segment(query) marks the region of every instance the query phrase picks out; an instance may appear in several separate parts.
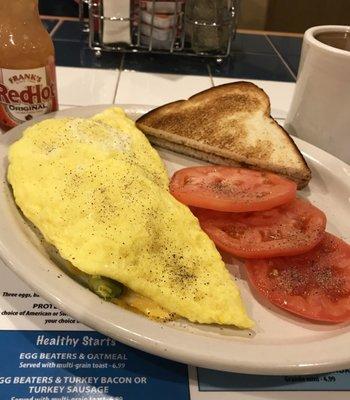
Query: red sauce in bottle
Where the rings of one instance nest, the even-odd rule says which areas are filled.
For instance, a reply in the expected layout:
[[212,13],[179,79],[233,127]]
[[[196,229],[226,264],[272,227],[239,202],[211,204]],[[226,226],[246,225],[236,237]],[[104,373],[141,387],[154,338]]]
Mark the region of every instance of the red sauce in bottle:
[[54,47],[50,36],[42,24],[39,16],[37,0],[14,0],[8,1],[0,0],[0,13],[1,17],[0,32],[0,128],[7,130],[23,122],[58,109],[54,53]]

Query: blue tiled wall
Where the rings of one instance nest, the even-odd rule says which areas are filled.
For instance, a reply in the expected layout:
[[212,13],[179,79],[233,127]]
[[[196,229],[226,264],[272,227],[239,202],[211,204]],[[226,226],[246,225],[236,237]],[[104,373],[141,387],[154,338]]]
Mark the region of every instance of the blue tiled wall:
[[49,32],[51,32],[58,22],[58,20],[54,19],[50,20],[46,19],[42,19],[42,22],[44,26],[47,30]]
[[123,69],[159,73],[166,73],[207,76],[209,74],[214,77],[231,77],[249,79],[257,79],[283,81],[295,81],[297,73],[302,42],[302,38],[259,34],[237,33],[233,42],[230,55],[220,64],[214,61],[197,57],[189,57],[177,55],[151,54],[134,53],[120,54],[103,52],[98,58],[88,45],[88,36],[83,31],[79,20],[43,20],[44,23],[49,31],[55,28],[52,35],[56,51],[56,65],[80,67],[113,69],[122,67]]
[[78,4],[73,0],[39,0],[39,11],[41,15],[58,16],[78,17]]
[[291,37],[273,36],[269,36],[269,38],[275,47],[277,51],[281,54],[283,58],[291,68],[295,75],[297,74],[298,70],[300,56],[302,44],[302,39],[298,37]]

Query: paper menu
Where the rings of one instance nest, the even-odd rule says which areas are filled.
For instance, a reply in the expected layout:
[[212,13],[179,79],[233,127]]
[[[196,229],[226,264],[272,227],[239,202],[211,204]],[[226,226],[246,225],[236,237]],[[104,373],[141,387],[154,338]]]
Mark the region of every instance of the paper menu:
[[0,400],[132,400],[136,399],[169,400],[227,400],[298,399],[343,400],[348,399],[350,388],[350,372],[346,370],[338,373],[306,377],[260,377],[249,375],[235,374],[195,368],[161,358],[133,349],[94,331],[81,324],[38,296],[0,262]]
[[349,398],[350,384],[350,370],[346,370],[328,374],[301,376],[259,376],[240,374],[236,374],[199,368],[192,372],[190,370],[190,379],[196,383],[197,385],[194,399],[199,400],[268,400],[344,400]]
[[0,400],[94,400],[156,399],[189,399],[188,369],[185,365],[147,354],[131,348],[92,330],[76,321],[37,295],[22,282],[0,262]]

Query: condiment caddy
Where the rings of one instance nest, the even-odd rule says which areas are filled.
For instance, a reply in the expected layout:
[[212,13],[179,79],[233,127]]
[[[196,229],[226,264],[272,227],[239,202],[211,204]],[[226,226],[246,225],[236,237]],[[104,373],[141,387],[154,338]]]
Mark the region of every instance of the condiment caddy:
[[232,40],[236,30],[236,25],[238,0],[184,0],[166,1],[152,0],[148,1],[142,0],[91,0],[80,0],[81,20],[83,20],[83,5],[87,4],[89,19],[88,18],[89,44],[91,49],[95,50],[97,55],[102,51],[127,52],[139,52],[166,53],[183,55],[206,56],[221,59],[229,54]]

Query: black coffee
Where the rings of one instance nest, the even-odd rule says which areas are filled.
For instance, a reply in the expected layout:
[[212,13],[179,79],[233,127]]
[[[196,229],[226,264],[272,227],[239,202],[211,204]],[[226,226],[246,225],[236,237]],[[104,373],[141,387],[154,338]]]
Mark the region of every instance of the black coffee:
[[334,47],[343,50],[350,51],[350,32],[322,32],[324,33],[319,33],[315,35],[315,38],[321,42],[332,47]]

